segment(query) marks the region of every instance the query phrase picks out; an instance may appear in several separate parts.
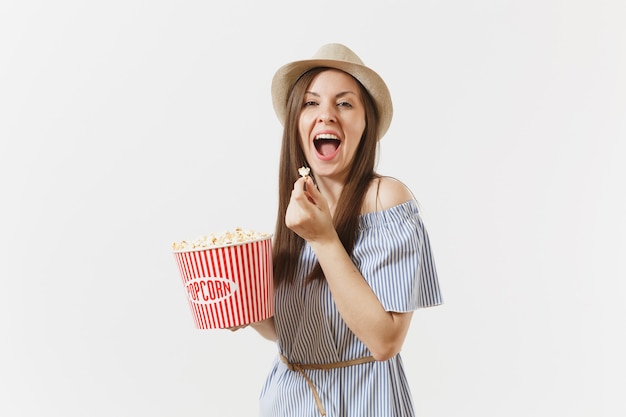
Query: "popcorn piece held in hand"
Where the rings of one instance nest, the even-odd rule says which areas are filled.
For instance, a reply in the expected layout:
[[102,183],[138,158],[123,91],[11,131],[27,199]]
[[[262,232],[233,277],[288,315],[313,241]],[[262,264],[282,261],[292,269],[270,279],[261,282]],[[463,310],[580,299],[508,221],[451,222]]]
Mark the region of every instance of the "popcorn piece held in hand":
[[308,167],[303,167],[305,166],[298,168],[298,171],[301,177],[308,177],[310,173],[310,168]]

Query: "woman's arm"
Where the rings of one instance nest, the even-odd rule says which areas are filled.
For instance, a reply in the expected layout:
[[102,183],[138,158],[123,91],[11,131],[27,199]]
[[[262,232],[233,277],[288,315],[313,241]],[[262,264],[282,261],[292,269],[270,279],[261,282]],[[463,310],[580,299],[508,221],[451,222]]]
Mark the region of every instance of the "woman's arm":
[[256,322],[249,325],[256,330],[261,336],[271,341],[277,341],[277,335],[276,331],[273,317],[269,318],[258,322]]
[[355,334],[368,348],[376,360],[386,360],[396,355],[401,349],[407,333],[412,316],[412,312],[404,313],[386,312],[379,300],[349,257],[338,237],[333,239],[310,242],[323,270],[336,305],[344,321]]
[[[315,253],[323,270],[337,308],[346,324],[368,348],[376,360],[386,360],[394,356],[401,350],[412,318],[412,312],[400,313],[385,311],[379,300],[352,261],[342,244],[334,228],[327,203],[316,187],[310,186],[304,192],[304,178],[296,182],[286,220],[287,226],[306,239]],[[412,198],[410,193],[400,182],[391,183],[387,181],[380,188],[380,201],[383,207],[394,205]]]

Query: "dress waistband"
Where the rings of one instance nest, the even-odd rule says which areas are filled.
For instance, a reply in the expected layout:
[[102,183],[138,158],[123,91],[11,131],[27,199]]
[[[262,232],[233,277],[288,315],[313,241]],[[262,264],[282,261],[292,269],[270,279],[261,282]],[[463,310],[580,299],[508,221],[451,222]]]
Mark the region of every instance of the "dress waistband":
[[326,413],[317,390],[311,380],[304,371],[307,370],[324,370],[347,367],[372,362],[376,361],[372,356],[368,356],[360,358],[344,361],[322,364],[304,364],[290,363],[284,355],[280,354],[280,358],[286,365],[289,370],[299,372],[304,377],[312,392],[318,409],[321,415],[325,417]]

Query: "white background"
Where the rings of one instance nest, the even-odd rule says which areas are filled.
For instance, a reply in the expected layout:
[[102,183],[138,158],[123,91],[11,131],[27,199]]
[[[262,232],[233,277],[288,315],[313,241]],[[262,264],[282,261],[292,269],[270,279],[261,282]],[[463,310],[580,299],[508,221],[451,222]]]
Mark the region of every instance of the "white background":
[[0,347],[0,416],[255,416],[259,392],[277,349],[252,331],[196,331],[170,248],[171,242],[237,226],[272,232],[275,224],[277,166],[281,128],[271,106],[270,81],[277,67],[291,60],[310,58],[324,42],[344,42],[387,80],[394,100],[394,122],[381,144],[379,172],[402,179],[418,197],[436,258],[446,305],[417,312],[403,350],[418,415],[431,417],[480,416],[622,416],[626,414],[625,306],[626,250],[626,3],[620,0],[462,1],[231,1],[3,1],[0,7]]

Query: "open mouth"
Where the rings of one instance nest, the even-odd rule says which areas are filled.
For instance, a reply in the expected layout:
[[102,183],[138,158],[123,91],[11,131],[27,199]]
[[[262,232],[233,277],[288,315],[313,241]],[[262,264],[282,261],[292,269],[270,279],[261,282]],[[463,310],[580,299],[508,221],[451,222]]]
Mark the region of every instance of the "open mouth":
[[323,156],[329,156],[335,153],[339,147],[341,142],[337,136],[329,134],[322,134],[315,137],[314,141],[314,145],[318,153]]

